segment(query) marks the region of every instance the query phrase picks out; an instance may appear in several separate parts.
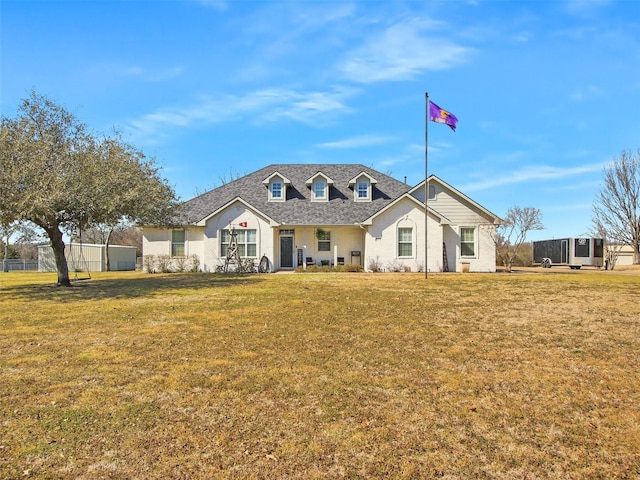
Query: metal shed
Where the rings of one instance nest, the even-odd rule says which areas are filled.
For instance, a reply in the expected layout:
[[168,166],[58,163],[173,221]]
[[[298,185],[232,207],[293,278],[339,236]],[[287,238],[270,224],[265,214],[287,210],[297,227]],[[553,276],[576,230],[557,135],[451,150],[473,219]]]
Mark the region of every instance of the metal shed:
[[[106,245],[100,244],[90,244],[70,243],[65,246],[65,254],[69,271],[86,271],[97,272],[106,271]],[[110,266],[112,271],[126,271],[135,270],[136,262],[136,247],[132,246],[109,245]],[[56,268],[53,250],[50,245],[42,245],[38,247],[38,271],[43,272],[55,272]]]

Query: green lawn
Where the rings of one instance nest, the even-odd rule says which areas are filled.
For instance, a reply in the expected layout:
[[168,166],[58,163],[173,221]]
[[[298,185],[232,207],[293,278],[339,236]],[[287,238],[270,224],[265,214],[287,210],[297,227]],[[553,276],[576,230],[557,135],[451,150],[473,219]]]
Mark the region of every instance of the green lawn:
[[54,274],[0,273],[0,478],[270,478],[436,478],[455,479],[640,478],[640,276],[595,271],[575,273],[556,270],[543,273],[485,274],[385,274],[341,273],[230,276],[205,274],[146,275],[134,272],[101,274],[70,289],[56,288]]

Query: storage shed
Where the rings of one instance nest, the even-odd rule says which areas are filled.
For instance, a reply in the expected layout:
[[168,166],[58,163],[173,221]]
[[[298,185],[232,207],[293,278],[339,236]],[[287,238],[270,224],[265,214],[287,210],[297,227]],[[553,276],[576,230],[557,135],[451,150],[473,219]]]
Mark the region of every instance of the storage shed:
[[[90,244],[70,243],[65,246],[65,254],[69,271],[88,271],[95,272],[106,271],[106,245],[102,244]],[[126,271],[135,270],[136,262],[136,247],[132,246],[109,245],[109,252],[110,266],[112,271]],[[38,247],[38,271],[43,272],[56,272],[56,267],[54,253],[50,245],[42,245]]]

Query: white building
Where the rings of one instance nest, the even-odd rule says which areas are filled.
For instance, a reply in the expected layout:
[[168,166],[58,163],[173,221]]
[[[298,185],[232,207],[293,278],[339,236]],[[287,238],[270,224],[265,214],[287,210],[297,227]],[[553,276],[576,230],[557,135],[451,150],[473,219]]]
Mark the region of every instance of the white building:
[[415,187],[411,187],[384,174],[359,164],[338,165],[328,164],[279,164],[268,166],[208,192],[184,203],[175,227],[143,226],[143,255],[170,257],[174,259],[196,256],[202,270],[213,271],[225,261],[232,226],[238,234],[238,249],[241,256],[258,260],[266,256],[272,270],[289,270],[310,265],[356,263],[369,270],[375,267],[408,271],[459,271],[464,268],[472,272],[494,272],[496,268],[495,246],[492,237],[501,219],[434,175],[429,177],[428,224],[425,232],[424,181]]
[[[65,256],[67,260],[67,264],[70,272],[77,271],[91,271],[95,272],[106,271],[106,245],[90,244],[70,243],[65,246]],[[136,247],[132,246],[109,245],[109,256],[110,270],[117,271],[135,270],[136,262]],[[55,256],[52,248],[48,245],[42,245],[38,247],[38,270],[41,272],[56,272]]]

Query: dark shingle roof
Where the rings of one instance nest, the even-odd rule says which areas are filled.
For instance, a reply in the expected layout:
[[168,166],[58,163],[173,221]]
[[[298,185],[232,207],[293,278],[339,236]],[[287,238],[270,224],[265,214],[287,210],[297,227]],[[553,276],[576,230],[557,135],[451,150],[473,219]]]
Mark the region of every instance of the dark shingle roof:
[[[351,225],[362,222],[411,189],[408,185],[380,172],[359,164],[272,164],[185,202],[182,206],[182,224],[194,224],[204,219],[220,208],[237,198],[241,199],[280,224],[297,225]],[[379,183],[373,185],[373,198],[371,202],[355,202],[353,189],[348,187],[348,182],[364,171]],[[312,202],[310,189],[304,182],[319,172],[329,177],[335,182],[330,189],[330,198],[328,202]],[[287,196],[285,202],[268,202],[268,188],[261,182],[277,171],[292,182],[287,187]]]

